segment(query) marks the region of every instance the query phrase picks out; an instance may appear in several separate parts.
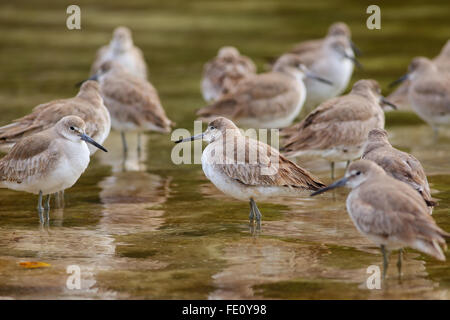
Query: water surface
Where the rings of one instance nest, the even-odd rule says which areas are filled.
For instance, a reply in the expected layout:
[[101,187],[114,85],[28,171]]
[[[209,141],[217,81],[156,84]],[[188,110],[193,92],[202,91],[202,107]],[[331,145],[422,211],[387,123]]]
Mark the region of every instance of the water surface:
[[[113,132],[105,144],[110,153],[96,153],[87,171],[75,186],[66,192],[66,209],[52,209],[50,227],[39,227],[35,196],[4,189],[0,190],[0,297],[26,299],[68,298],[107,299],[126,298],[167,299],[246,299],[265,298],[288,299],[418,299],[448,299],[450,286],[450,262],[439,262],[410,249],[405,256],[403,282],[396,280],[395,256],[390,266],[389,277],[381,290],[368,290],[365,285],[368,265],[381,265],[381,255],[376,247],[357,232],[345,210],[345,190],[315,198],[277,199],[272,203],[259,205],[263,215],[262,231],[258,237],[251,236],[248,225],[248,205],[221,194],[204,176],[199,165],[176,166],[169,160],[173,143],[168,135],[150,134],[145,136],[145,149],[139,161],[134,153],[135,137],[128,136],[132,152],[124,166],[121,162],[120,136]],[[262,72],[268,58],[279,54],[298,41],[323,35],[331,22],[342,20],[350,24],[354,40],[365,53],[361,60],[366,69],[356,71],[352,80],[375,77],[385,89],[388,83],[404,72],[410,59],[416,55],[435,56],[449,36],[449,1],[388,3],[382,6],[382,31],[370,31],[365,28],[366,4],[360,1],[198,1],[108,1],[101,5],[79,0],[82,13],[82,31],[68,31],[65,27],[65,6],[58,1],[43,1],[37,6],[31,1],[18,0],[8,4],[0,3],[0,125],[28,113],[38,103],[76,95],[75,83],[86,77],[97,48],[109,41],[112,29],[118,25],[128,25],[134,32],[135,41],[143,50],[149,66],[151,80],[158,90],[168,115],[180,127],[193,129],[194,110],[204,105],[199,90],[202,65],[223,45],[234,45],[253,58]],[[450,133],[434,141],[431,130],[414,115],[406,112],[387,113],[387,127],[394,145],[413,154],[422,162],[429,177],[433,195],[440,203],[432,215],[443,229],[450,231]],[[81,290],[66,289],[67,265],[78,265],[81,269]],[[327,164],[319,161],[301,163],[326,182],[330,182]],[[23,261],[41,261],[51,264],[50,268],[24,269],[18,265]],[[344,172],[341,166],[336,176]]]

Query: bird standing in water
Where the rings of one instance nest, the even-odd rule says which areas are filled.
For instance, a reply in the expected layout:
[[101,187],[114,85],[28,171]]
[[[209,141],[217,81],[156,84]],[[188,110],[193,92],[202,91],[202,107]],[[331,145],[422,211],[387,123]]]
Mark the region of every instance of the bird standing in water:
[[310,194],[313,196],[335,188],[345,186],[352,189],[347,198],[346,203],[347,210],[358,231],[379,246],[383,255],[383,280],[386,275],[389,259],[389,255],[392,250],[399,250],[397,266],[401,278],[402,256],[403,247],[410,247],[433,257],[441,261],[447,260],[440,246],[446,247],[446,239],[450,239],[450,234],[438,227],[430,214],[426,205],[419,193],[409,185],[393,178],[387,174],[382,168],[372,161],[366,160],[359,160],[350,164],[343,178],[322,189]]
[[8,188],[13,190],[22,191],[39,195],[38,210],[40,221],[44,222],[43,215],[42,197],[48,195],[45,206],[48,215],[51,194],[59,192],[73,186],[87,167],[90,161],[90,154],[87,143],[107,152],[105,148],[96,142],[85,133],[86,124],[79,116],[65,116],[54,127],[26,137],[18,141],[6,156],[0,159],[0,188]]
[[176,141],[177,143],[202,139],[209,143],[203,152],[201,160],[203,170],[206,176],[218,189],[236,199],[250,202],[250,213],[249,217],[251,221],[256,220],[259,227],[261,219],[261,214],[256,204],[258,200],[263,201],[282,196],[295,196],[310,191],[317,190],[325,185],[307,171],[280,155],[278,151],[270,146],[260,141],[244,136],[231,120],[221,117],[210,122],[206,131],[197,135]]

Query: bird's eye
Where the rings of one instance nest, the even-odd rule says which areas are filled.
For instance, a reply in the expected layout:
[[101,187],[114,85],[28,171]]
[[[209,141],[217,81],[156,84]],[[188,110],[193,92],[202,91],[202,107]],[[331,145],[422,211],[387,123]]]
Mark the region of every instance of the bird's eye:
[[357,170],[356,175],[360,175],[361,173],[362,172],[358,171]]
[[76,129],[72,126],[71,125],[70,130],[74,131],[72,130],[74,130]]
[[216,128],[214,126],[210,126],[209,129],[212,130]]

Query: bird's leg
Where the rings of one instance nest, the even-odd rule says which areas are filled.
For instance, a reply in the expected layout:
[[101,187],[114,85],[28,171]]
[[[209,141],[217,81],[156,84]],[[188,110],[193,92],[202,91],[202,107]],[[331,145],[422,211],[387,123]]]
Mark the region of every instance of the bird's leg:
[[404,249],[400,249],[398,253],[398,257],[397,266],[398,270],[399,280],[401,280],[402,276],[402,270],[401,272],[402,266],[403,250]]
[[141,152],[141,134],[139,131],[137,134],[137,150],[138,160],[140,160]]
[[350,160],[347,160],[346,165],[346,170],[348,168],[350,164]]
[[332,161],[330,165],[331,167],[331,179],[334,180],[334,171],[335,163],[333,162]]
[[37,208],[39,216],[40,223],[43,224],[44,222],[42,214],[43,214],[43,210],[44,210],[42,206],[42,199],[43,195],[41,190],[39,193],[38,201],[38,205]]
[[255,201],[254,201],[252,197],[251,200],[250,200],[253,206],[253,208],[256,220],[258,224],[260,223],[262,215],[261,214],[257,206]]
[[250,222],[253,222],[254,218],[254,210],[252,200],[251,198],[250,203],[250,211],[249,218]]
[[388,267],[389,261],[389,254],[387,250],[384,245],[381,245],[381,249],[383,256],[383,280],[385,280],[386,275]]
[[127,142],[126,141],[125,132],[123,131],[121,131],[121,135],[123,147],[124,157],[127,154],[128,150]]
[[61,202],[61,207],[59,208],[64,208],[65,206],[65,192],[66,191],[62,190],[59,193],[60,200]]
[[50,210],[50,206],[51,194],[48,194],[47,199],[45,203],[44,208],[46,210]]

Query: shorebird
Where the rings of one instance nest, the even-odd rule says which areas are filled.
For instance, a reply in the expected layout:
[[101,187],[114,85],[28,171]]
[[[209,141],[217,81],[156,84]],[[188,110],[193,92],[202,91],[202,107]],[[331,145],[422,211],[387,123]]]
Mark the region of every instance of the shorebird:
[[[95,81],[86,81],[82,85],[77,95],[73,98],[56,100],[36,106],[30,114],[16,120],[12,123],[6,126],[0,127],[0,146],[5,150],[10,148],[22,138],[47,129],[54,126],[63,116],[74,115],[79,116],[86,124],[86,133],[101,145],[110,133],[111,123],[109,113],[103,102],[100,92],[99,84]],[[93,146],[89,145],[89,149],[92,156],[96,152],[97,148]]]
[[336,22],[329,27],[328,32],[325,38],[304,41],[299,43],[294,46],[290,52],[296,54],[301,54],[310,51],[315,51],[319,50],[325,41],[330,38],[343,36],[343,37],[347,38],[353,50],[356,55],[360,55],[361,51],[357,47],[351,40],[351,33],[350,29],[346,23],[342,22]]
[[42,214],[44,210],[42,206],[42,197],[48,195],[45,206],[48,212],[51,194],[57,193],[73,186],[88,166],[90,159],[90,153],[86,142],[106,152],[108,151],[86,134],[86,124],[79,116],[66,116],[57,122],[55,126],[35,134],[25,137],[17,142],[6,156],[0,159],[0,188],[7,188],[39,195],[38,206],[38,212],[42,224],[43,220]]
[[288,54],[279,59],[271,72],[245,77],[231,93],[225,95],[217,101],[212,104],[197,111],[197,115],[204,121],[209,121],[219,116],[223,116],[243,126],[255,128],[281,128],[290,125],[295,118],[300,112],[307,95],[305,87],[303,83],[303,77],[312,78],[316,81],[325,82],[325,85],[332,86],[331,82],[316,75],[308,70],[301,63],[297,55]]
[[392,85],[406,80],[410,81],[408,92],[408,98],[412,108],[418,115],[422,119],[431,126],[437,137],[439,127],[450,125],[450,73],[440,72],[435,64],[427,58],[423,57],[415,57],[411,63],[406,74],[391,84]]
[[[351,46],[347,38],[343,36],[336,36],[334,37],[326,38],[319,50],[307,51],[298,55],[300,62],[315,74],[332,82],[333,85],[318,82],[311,79],[305,79],[305,86],[307,90],[307,95],[304,108],[307,112],[321,103],[340,94],[346,89],[352,75],[355,64],[360,65],[354,54]],[[281,55],[280,59],[284,58]]]
[[[387,97],[387,99],[398,106],[401,109],[409,109],[410,105],[408,97],[408,93],[410,84],[410,80],[406,80]],[[448,40],[442,49],[439,55],[435,57],[432,61],[436,65],[439,72],[450,74],[450,40]]]
[[284,137],[282,152],[288,157],[306,156],[311,157],[321,157],[331,162],[331,176],[334,177],[334,161],[350,161],[362,156],[364,144],[366,143],[369,131],[376,128],[384,128],[385,119],[382,105],[388,105],[394,108],[396,107],[383,98],[379,85],[375,80],[359,80],[354,84],[350,94],[331,99],[323,103],[310,113],[301,122],[281,131],[280,135]]
[[432,211],[432,207],[436,205],[431,196],[429,185],[425,172],[420,162],[412,155],[394,148],[389,142],[387,132],[382,129],[374,129],[369,132],[368,141],[363,152],[362,159],[370,160],[376,163],[386,171],[386,173],[396,179],[408,184],[416,190],[423,198],[425,202],[430,208],[430,214]]
[[216,57],[205,64],[201,84],[202,94],[205,101],[215,101],[225,94],[229,93],[243,78],[256,73],[256,67],[252,60],[248,57],[241,55],[235,47],[228,46],[220,48]]
[[128,71],[136,76],[146,79],[147,77],[147,66],[141,50],[133,44],[133,41],[131,31],[126,27],[121,26],[116,28],[113,33],[113,37],[109,45],[102,46],[97,52],[96,58],[91,68],[91,76],[97,73],[103,63],[110,60],[114,60],[123,66]]
[[141,149],[140,142],[140,132],[154,131],[162,133],[168,133],[171,129],[172,121],[168,119],[162,106],[157,92],[151,83],[130,73],[118,63],[114,61],[108,61],[102,64],[97,74],[91,77],[90,80],[97,80],[100,84],[100,91],[107,109],[109,110],[111,118],[111,124],[113,129],[121,132],[124,152],[125,156],[127,152],[127,145],[125,137],[125,132],[138,132],[138,153]]
[[429,255],[441,261],[445,261],[445,256],[440,246],[446,247],[445,239],[450,239],[450,234],[438,227],[429,213],[426,205],[421,196],[409,185],[393,178],[385,173],[383,169],[373,162],[368,160],[359,160],[350,164],[344,177],[328,186],[311,194],[313,196],[334,188],[344,186],[352,189],[346,200],[347,211],[359,232],[381,247],[383,258],[383,279],[387,273],[389,255],[390,251],[400,249],[397,264],[399,275],[401,277],[402,251],[403,247],[410,247]]
[[325,185],[307,171],[280,155],[277,150],[262,142],[242,135],[237,126],[229,119],[219,117],[209,123],[207,130],[203,133],[176,141],[177,143],[202,139],[209,143],[203,152],[201,160],[203,170],[206,176],[219,190],[236,199],[250,202],[250,221],[256,220],[259,226],[261,215],[255,201],[263,201],[275,197],[293,195],[297,195],[309,190],[317,190]]

